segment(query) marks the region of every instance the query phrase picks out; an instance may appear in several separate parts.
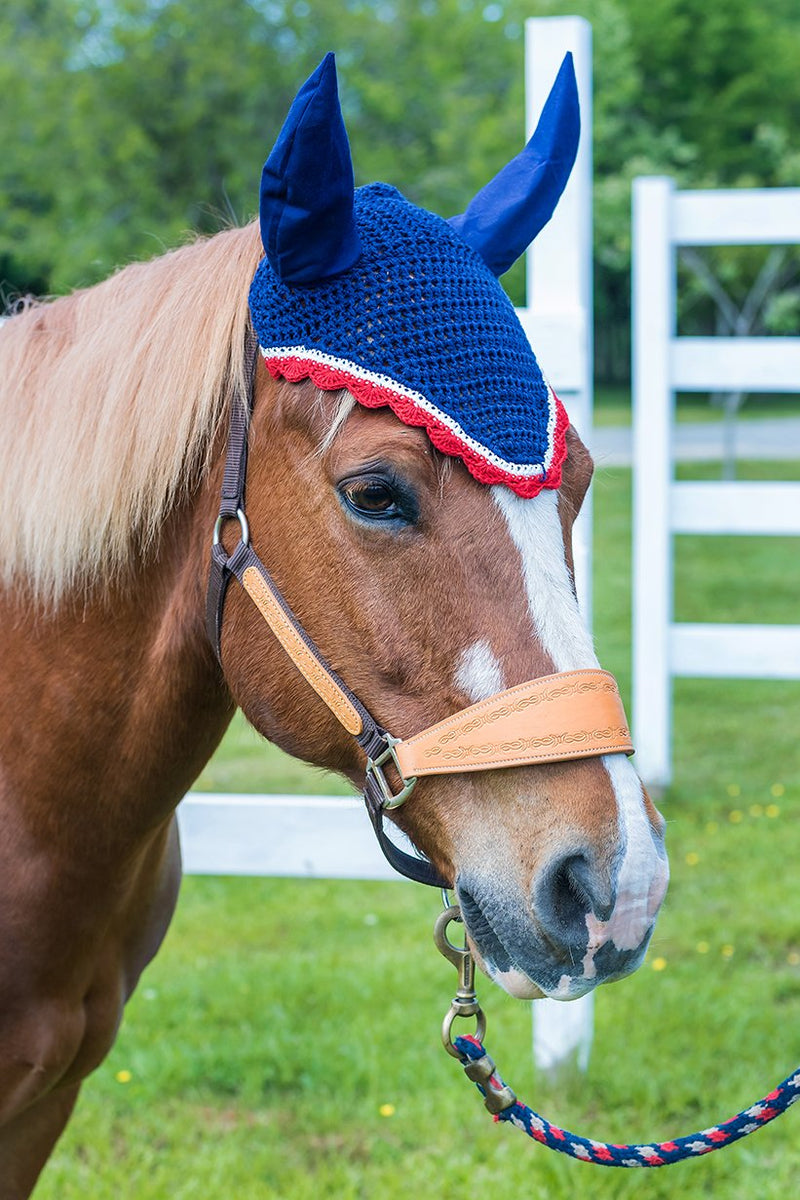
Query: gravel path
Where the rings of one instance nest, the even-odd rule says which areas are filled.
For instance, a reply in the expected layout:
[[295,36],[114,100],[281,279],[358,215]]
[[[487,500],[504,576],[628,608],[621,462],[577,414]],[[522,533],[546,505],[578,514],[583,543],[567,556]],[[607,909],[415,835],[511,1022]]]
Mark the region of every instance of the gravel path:
[[[736,458],[768,460],[790,460],[800,458],[800,417],[749,419],[738,421],[736,428]],[[678,424],[675,433],[675,457],[681,461],[705,461],[721,459],[723,455],[723,428],[721,422]],[[591,447],[597,467],[630,466],[632,457],[632,435],[629,427],[595,428]]]

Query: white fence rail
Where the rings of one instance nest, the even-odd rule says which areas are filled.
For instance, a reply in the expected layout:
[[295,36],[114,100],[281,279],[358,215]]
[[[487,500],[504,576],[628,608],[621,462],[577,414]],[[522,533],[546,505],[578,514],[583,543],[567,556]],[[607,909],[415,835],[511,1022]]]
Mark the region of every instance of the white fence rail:
[[[678,534],[800,535],[800,483],[675,482],[672,451],[675,391],[799,393],[800,389],[800,338],[693,338],[676,336],[676,248],[681,245],[776,244],[800,243],[800,189],[678,192],[667,177],[636,179],[633,196],[633,320],[634,522],[633,714],[638,770],[649,783],[663,785],[671,778],[671,689],[674,676],[800,679],[800,626],[673,623],[673,538]],[[800,457],[800,446],[787,446],[787,458]]]
[[402,880],[382,855],[361,798],[302,795],[262,795],[190,793],[178,808],[178,815],[184,871],[190,874],[207,874],[364,880]]

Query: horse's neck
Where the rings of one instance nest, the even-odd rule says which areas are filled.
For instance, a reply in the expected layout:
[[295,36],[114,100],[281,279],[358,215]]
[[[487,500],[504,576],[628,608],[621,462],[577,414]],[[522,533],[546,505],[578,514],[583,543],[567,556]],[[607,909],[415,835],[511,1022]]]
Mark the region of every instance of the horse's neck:
[[32,826],[49,830],[63,822],[65,837],[83,838],[102,855],[133,844],[167,816],[207,761],[230,719],[232,704],[203,631],[204,541],[213,521],[210,493],[203,495],[170,518],[155,557],[106,597],[62,606],[54,616],[35,615],[29,605],[14,596],[0,602],[0,653],[8,686],[0,690],[0,799],[23,806]]

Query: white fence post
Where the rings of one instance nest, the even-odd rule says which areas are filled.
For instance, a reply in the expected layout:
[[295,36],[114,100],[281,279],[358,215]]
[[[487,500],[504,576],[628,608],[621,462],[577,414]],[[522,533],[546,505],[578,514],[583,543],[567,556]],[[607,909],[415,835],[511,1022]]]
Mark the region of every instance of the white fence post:
[[[581,134],[577,158],[569,182],[551,220],[539,234],[526,256],[526,308],[518,312],[543,370],[565,406],[575,427],[591,449],[593,396],[592,203],[592,52],[591,25],[581,17],[528,18],[525,28],[526,132],[531,135],[560,63],[569,50],[573,55],[580,98]],[[590,493],[573,532],[576,584],[582,612],[591,625],[592,598],[591,573],[592,514]]]
[[637,768],[649,784],[665,784],[669,778],[671,691],[667,642],[672,613],[671,541],[664,515],[667,511],[672,459],[671,443],[673,395],[670,386],[668,347],[674,332],[674,252],[670,237],[671,180],[659,177],[635,180],[633,190],[632,229],[633,265],[632,289],[633,409],[634,499],[633,510],[633,713]]
[[[678,676],[800,679],[800,626],[673,623],[673,538],[677,533],[759,535],[800,534],[800,484],[793,482],[683,482],[674,480],[672,442],[675,391],[744,391],[800,393],[800,337],[740,338],[698,338],[675,335],[675,251],[678,246],[800,243],[800,189],[764,189],[676,191],[669,179],[644,178],[634,181],[633,210],[634,611],[633,638],[633,711],[637,769],[648,783],[665,786],[671,778],[671,679]],[[800,457],[800,446],[787,448],[787,458]]]
[[[581,107],[581,137],[576,162],[568,184],[551,221],[538,236],[527,256],[527,306],[519,314],[543,371],[567,409],[572,423],[591,449],[593,394],[592,214],[592,52],[591,25],[581,17],[530,18],[525,25],[526,130],[530,137],[556,73],[567,50],[573,53]],[[549,1072],[574,1058],[582,1070],[587,1068],[593,1030],[593,995],[588,995],[567,1005],[546,998],[533,1003],[533,1054],[536,1067]],[[576,587],[583,616],[591,625],[592,607],[592,511],[590,491],[573,532]]]

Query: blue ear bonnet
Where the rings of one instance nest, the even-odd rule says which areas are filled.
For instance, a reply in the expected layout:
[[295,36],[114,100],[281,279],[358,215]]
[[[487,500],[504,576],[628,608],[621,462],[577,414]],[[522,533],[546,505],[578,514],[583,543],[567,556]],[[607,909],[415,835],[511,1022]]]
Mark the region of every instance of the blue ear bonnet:
[[379,183],[354,190],[347,140],[338,104],[333,59],[329,54],[298,95],[262,175],[261,224],[265,254],[250,288],[250,311],[266,364],[273,376],[294,382],[307,378],[323,389],[345,388],[365,407],[389,406],[403,423],[424,427],[432,443],[443,452],[460,457],[474,477],[484,483],[504,483],[524,498],[560,484],[568,419],[541,372],[513,308],[496,277],[513,262],[550,216],[565,183],[577,148],[577,101],[571,61],[565,60],[532,142],[470,204],[464,214],[448,222],[408,201],[395,188]]
[[566,421],[539,368],[509,299],[483,260],[441,218],[408,202],[395,188],[379,183],[356,190],[354,210],[362,251],[357,263],[343,274],[313,286],[283,284],[265,258],[260,265],[250,291],[251,314],[266,363],[273,375],[295,381],[306,378],[325,389],[345,388],[367,407],[389,405],[403,423],[425,427],[433,444],[443,452],[461,457],[475,477],[484,483],[505,482],[523,495],[535,494],[543,486],[558,486]]

